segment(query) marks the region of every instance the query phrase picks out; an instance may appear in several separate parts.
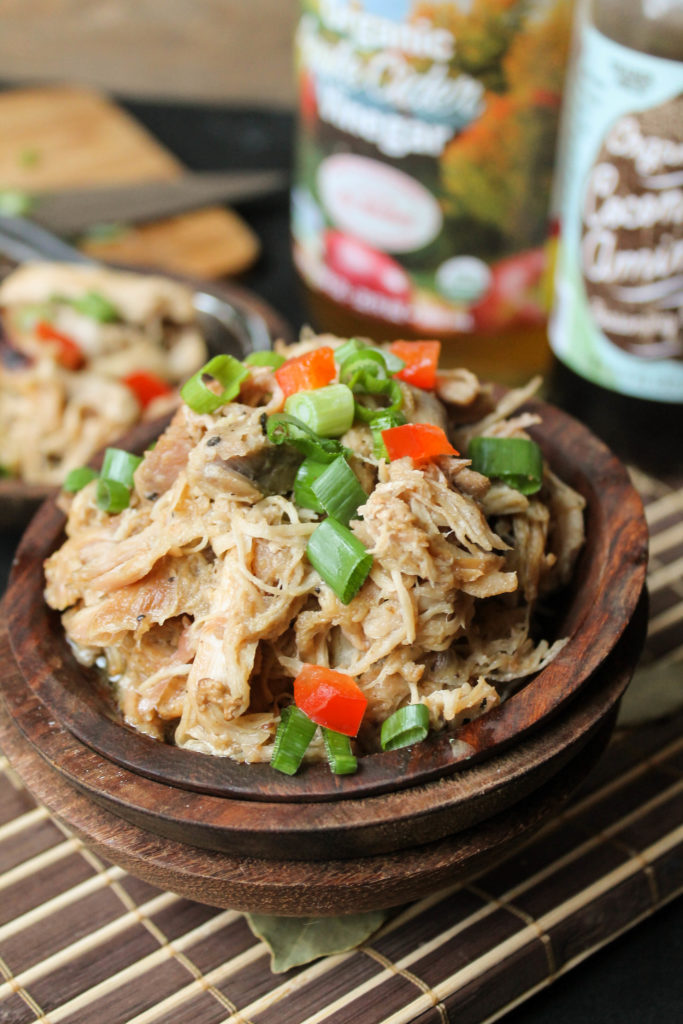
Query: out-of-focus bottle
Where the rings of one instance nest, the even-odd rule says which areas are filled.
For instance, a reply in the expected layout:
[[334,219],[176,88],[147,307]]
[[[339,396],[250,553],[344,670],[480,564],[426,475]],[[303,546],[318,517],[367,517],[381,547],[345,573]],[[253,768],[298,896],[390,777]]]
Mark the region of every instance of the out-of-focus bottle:
[[575,46],[563,120],[557,198],[561,227],[550,338],[557,359],[552,374],[551,397],[581,418],[623,456],[654,472],[683,469],[683,0],[585,0],[577,10]]
[[300,112],[292,219],[294,259],[307,294],[311,318],[316,328],[383,339],[428,337],[442,339],[444,363],[466,365],[489,379],[514,383],[548,367],[550,356],[546,328],[551,289],[550,265],[554,248],[548,214],[560,104],[570,35],[571,0],[303,0],[297,43]]

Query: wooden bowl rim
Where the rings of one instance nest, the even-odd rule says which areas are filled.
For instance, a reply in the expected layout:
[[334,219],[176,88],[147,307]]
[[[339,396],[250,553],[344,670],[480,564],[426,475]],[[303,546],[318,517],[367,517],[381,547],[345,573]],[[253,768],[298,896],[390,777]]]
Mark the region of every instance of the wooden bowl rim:
[[647,602],[643,594],[632,619],[610,655],[562,715],[554,716],[542,730],[535,730],[513,746],[465,769],[425,784],[368,797],[321,803],[266,803],[188,791],[143,776],[116,765],[77,739],[51,712],[22,676],[9,646],[6,623],[0,614],[0,654],[7,666],[0,692],[0,710],[4,703],[11,720],[27,741],[69,786],[108,811],[156,836],[216,853],[275,860],[322,862],[395,853],[460,833],[521,802],[565,770],[612,714],[629,681],[646,632]]
[[10,641],[19,669],[37,695],[75,736],[113,763],[150,779],[192,791],[244,800],[272,802],[312,802],[373,796],[427,783],[497,753],[547,721],[572,700],[615,647],[634,611],[644,585],[647,559],[647,531],[641,502],[621,462],[585,427],[558,409],[534,400],[528,407],[542,415],[542,429],[534,431],[554,471],[587,498],[587,544],[576,569],[573,598],[560,629],[571,639],[553,661],[500,706],[453,733],[440,733],[413,747],[361,758],[356,776],[332,776],[326,765],[308,765],[296,776],[287,778],[264,764],[246,765],[163,744],[125,727],[105,711],[92,686],[92,673],[76,663],[64,639],[58,615],[47,608],[43,599],[42,561],[60,540],[64,520],[53,499],[45,503],[28,528],[18,549],[5,600]]
[[603,751],[614,725],[613,710],[586,745],[557,773],[524,800],[461,832],[427,844],[413,845],[390,854],[358,855],[341,861],[332,850],[330,858],[315,862],[260,858],[196,848],[184,842],[149,833],[142,825],[122,819],[69,784],[34,748],[6,712],[0,698],[0,737],[15,769],[35,795],[94,851],[140,878],[192,900],[240,911],[290,916],[335,915],[398,906],[478,873],[508,854],[524,838],[536,831],[572,794]]

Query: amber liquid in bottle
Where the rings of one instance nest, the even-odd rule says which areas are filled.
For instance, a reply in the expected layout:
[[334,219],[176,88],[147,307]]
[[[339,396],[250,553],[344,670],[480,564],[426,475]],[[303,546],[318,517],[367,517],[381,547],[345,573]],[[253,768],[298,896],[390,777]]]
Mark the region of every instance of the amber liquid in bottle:
[[[438,339],[442,342],[441,367],[465,367],[484,380],[493,380],[506,386],[515,386],[525,383],[535,374],[549,375],[551,366],[551,355],[545,325],[536,324],[509,328],[489,333],[438,334]],[[326,296],[304,285],[304,295],[312,326],[345,337],[367,337],[379,342],[399,339],[418,340],[427,336],[425,331],[416,332],[409,327],[362,315],[331,300]]]

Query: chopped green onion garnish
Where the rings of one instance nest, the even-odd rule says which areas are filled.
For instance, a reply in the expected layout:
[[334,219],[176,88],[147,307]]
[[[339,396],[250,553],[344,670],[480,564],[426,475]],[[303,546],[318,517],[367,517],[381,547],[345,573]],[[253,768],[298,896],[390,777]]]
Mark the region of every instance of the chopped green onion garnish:
[[80,467],[72,470],[68,473],[62,486],[64,491],[71,492],[77,492],[84,488],[87,484],[97,477],[98,473],[90,467]]
[[509,486],[525,494],[532,494],[541,489],[543,473],[543,460],[540,448],[533,440],[521,438],[486,437],[474,437],[470,442],[467,455],[472,461],[472,468],[490,478],[500,479]]
[[373,453],[379,459],[383,458],[388,460],[388,455],[385,444],[382,437],[382,431],[392,428],[396,426],[403,425],[407,422],[405,415],[399,411],[380,410],[372,418],[369,423],[373,437]]
[[110,513],[117,513],[122,511],[128,507],[130,503],[130,489],[124,484],[118,481],[104,478],[98,480],[96,491],[96,503],[98,508],[102,511]]
[[373,560],[363,545],[348,528],[332,518],[328,518],[317,527],[311,536],[306,549],[309,560],[320,575],[344,604],[348,604],[357,593],[369,574]]
[[68,300],[69,304],[76,310],[86,316],[98,322],[103,323],[113,322],[120,319],[120,314],[116,307],[103,295],[97,292],[89,292],[81,297]]
[[327,469],[330,464],[308,458],[300,465],[295,478],[293,492],[294,501],[300,508],[308,508],[318,513],[323,513],[324,509],[312,489],[313,482]]
[[28,215],[32,210],[34,206],[34,199],[29,193],[20,189],[10,188],[0,189],[0,215],[4,215],[10,217],[20,217]]
[[268,366],[277,369],[287,360],[284,357],[273,351],[256,351],[247,355],[243,361],[245,365],[260,366]]
[[339,437],[351,427],[354,417],[354,397],[350,389],[343,383],[329,385],[313,390],[299,391],[289,396],[285,403],[285,412],[296,417],[304,423],[320,437]]
[[398,372],[405,367],[405,361],[397,356],[389,350],[385,350],[368,344],[356,338],[352,338],[336,349],[334,354],[335,360],[340,367],[351,357],[361,352],[375,352],[380,354],[389,373],[393,374]]
[[268,417],[266,428],[268,439],[275,444],[289,444],[295,447],[306,456],[317,461],[328,463],[332,461],[340,454],[345,454],[349,451],[338,441],[333,439],[320,437],[303,422],[296,417],[287,413],[276,413]]
[[311,485],[311,489],[325,512],[335,520],[345,526],[357,515],[358,508],[366,502],[368,497],[345,458],[341,455],[334,462],[330,463]]
[[351,338],[334,351],[334,356],[335,360],[340,367],[346,359],[367,347],[365,343],[356,338]]
[[52,304],[48,302],[34,303],[24,305],[19,308],[16,314],[17,322],[21,330],[32,330],[40,320],[51,321],[54,314],[54,308]]
[[405,361],[388,350],[381,349],[380,351],[385,361],[386,367],[390,374],[394,374],[405,368]]
[[324,727],[322,731],[326,753],[331,771],[335,774],[354,774],[357,769],[357,760],[352,752],[349,736],[334,731]]
[[386,379],[388,372],[383,353],[377,349],[366,348],[358,352],[350,354],[340,366],[340,381],[347,384],[353,389],[356,382],[365,371],[376,377]]
[[295,704],[282,709],[280,722],[277,731],[270,764],[274,769],[289,775],[293,775],[297,772],[317,727]]
[[104,479],[120,483],[131,489],[133,485],[133,475],[142,458],[121,449],[111,447],[106,449],[104,457],[100,476]]
[[412,704],[400,708],[384,721],[381,728],[380,740],[383,751],[392,750],[411,745],[425,739],[429,730],[429,712],[427,706],[423,704]]
[[37,147],[27,146],[22,149],[19,154],[19,163],[22,167],[29,168],[35,167],[39,164],[41,157],[41,152]]
[[365,394],[375,396],[381,396],[387,399],[389,404],[383,407],[370,406],[358,401],[355,404],[355,412],[358,417],[369,424],[379,412],[394,413],[400,410],[403,404],[403,393],[399,382],[393,378],[383,379],[365,369],[353,384],[354,395]]
[[[187,380],[181,389],[181,397],[192,410],[199,414],[212,413],[235,398],[239,393],[242,381],[248,376],[248,369],[230,354],[221,354],[213,358]],[[210,388],[205,381],[206,376],[222,385],[222,390],[218,393]]]

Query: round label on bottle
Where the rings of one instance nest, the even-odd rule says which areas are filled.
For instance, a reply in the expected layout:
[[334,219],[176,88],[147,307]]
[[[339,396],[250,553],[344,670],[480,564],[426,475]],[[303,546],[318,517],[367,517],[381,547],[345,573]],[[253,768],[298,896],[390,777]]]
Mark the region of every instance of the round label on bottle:
[[556,303],[551,321],[551,343],[558,357],[579,375],[606,388],[639,398],[670,402],[683,401],[683,94],[683,64],[628,50],[588,26],[582,34],[580,55],[563,138],[564,159],[560,209],[561,230],[556,281]]
[[359,313],[428,333],[491,332],[522,324],[544,324],[547,316],[548,206],[570,23],[570,0],[452,0],[435,5],[410,0],[305,0],[296,39],[300,110],[292,215],[295,265],[313,290]]

